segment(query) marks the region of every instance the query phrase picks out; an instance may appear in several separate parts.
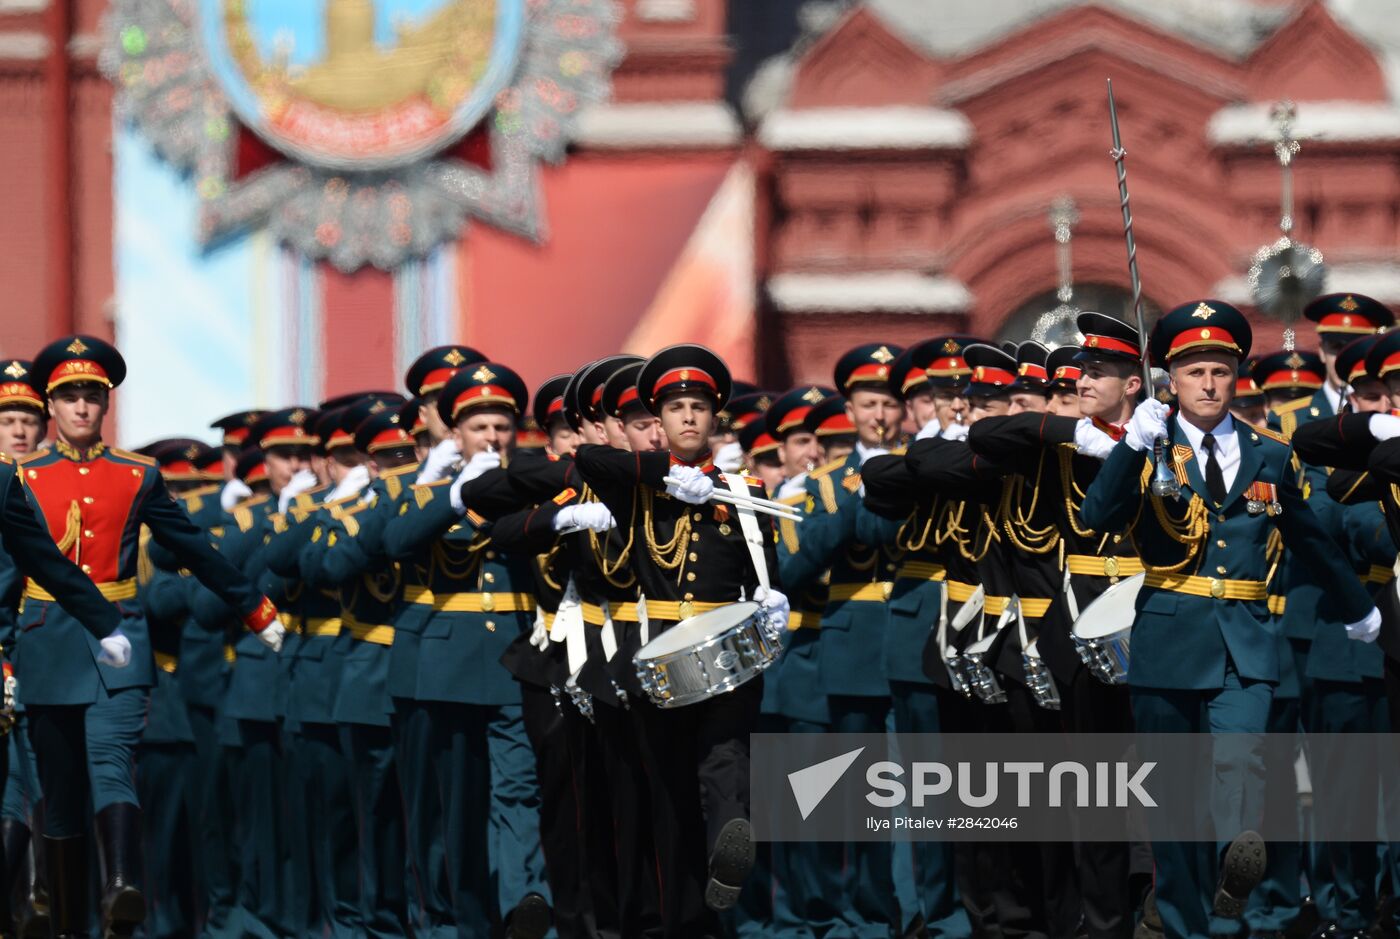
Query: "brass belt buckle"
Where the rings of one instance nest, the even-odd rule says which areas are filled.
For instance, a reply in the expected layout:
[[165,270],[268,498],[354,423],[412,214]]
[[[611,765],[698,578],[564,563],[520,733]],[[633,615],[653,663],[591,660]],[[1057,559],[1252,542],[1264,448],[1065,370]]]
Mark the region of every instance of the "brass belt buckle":
[[1104,575],[1111,577],[1117,577],[1120,569],[1117,557],[1110,556],[1104,559]]
[[1211,578],[1210,583],[1210,593],[1213,598],[1217,599],[1221,599],[1225,597],[1226,590],[1226,586],[1223,580],[1216,578]]

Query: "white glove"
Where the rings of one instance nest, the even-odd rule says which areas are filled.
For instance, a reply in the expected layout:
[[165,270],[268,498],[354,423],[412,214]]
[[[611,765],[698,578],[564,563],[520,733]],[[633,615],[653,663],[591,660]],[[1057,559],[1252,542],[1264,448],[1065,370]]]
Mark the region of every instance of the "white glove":
[[943,429],[940,436],[945,439],[959,441],[965,441],[969,435],[969,425],[960,423],[954,423]]
[[285,514],[296,496],[314,488],[319,484],[319,480],[315,473],[308,469],[302,469],[297,472],[279,494],[278,508],[279,514]]
[[430,451],[424,462],[416,481],[417,486],[433,482],[446,476],[449,468],[460,456],[460,449],[454,437],[448,437],[434,446]]
[[715,484],[697,467],[677,466],[671,468],[669,476],[677,482],[668,482],[666,486],[667,493],[680,500],[689,504],[698,505],[708,502],[712,496]]
[[937,418],[933,418],[924,424],[915,436],[915,440],[931,439],[939,436],[942,429],[941,425]]
[[501,467],[501,455],[494,450],[489,449],[476,453],[462,468],[450,489],[450,498],[453,508],[460,514],[464,515],[468,509],[461,496],[462,486],[478,478],[488,471]]
[[602,532],[616,527],[615,519],[606,505],[598,502],[586,502],[565,506],[557,513],[554,520],[554,531],[581,528],[597,532]]
[[13,674],[9,674],[4,678],[3,699],[3,709],[7,712],[14,712],[18,702],[18,697],[17,692],[18,686],[17,679]]
[[1167,436],[1167,419],[1172,409],[1166,404],[1153,398],[1149,398],[1137,406],[1126,428],[1125,438],[1133,449],[1142,452],[1151,452],[1157,439]]
[[275,652],[281,651],[286,630],[280,620],[274,620],[260,632],[254,634],[258,639]]
[[738,442],[731,442],[720,447],[715,456],[713,461],[717,469],[726,473],[736,473],[743,467],[743,448]]
[[779,500],[787,499],[797,495],[806,493],[805,484],[809,474],[804,472],[783,481],[775,494],[775,498]]
[[753,599],[761,605],[767,631],[774,637],[779,637],[787,630],[790,611],[790,602],[785,594],[775,589],[759,586],[755,592]]
[[98,656],[98,663],[115,668],[124,668],[129,665],[132,653],[132,644],[118,626],[110,635],[100,640],[101,651]]
[[220,494],[220,506],[226,512],[231,512],[236,505],[243,500],[253,495],[252,489],[242,481],[236,478],[228,481],[223,487]]
[[1346,625],[1345,629],[1349,638],[1366,643],[1374,642],[1378,637],[1381,627],[1381,615],[1378,609],[1373,607],[1369,614],[1362,620],[1356,623]]
[[369,466],[363,464],[350,468],[326,498],[327,503],[355,495],[364,489],[370,482]]
[[1378,442],[1400,437],[1400,418],[1390,414],[1377,413],[1371,415],[1368,425],[1371,434]]
[[359,503],[362,506],[372,506],[377,500],[377,490],[371,489],[360,498]]
[[1116,443],[1112,437],[1094,424],[1091,418],[1081,418],[1076,424],[1074,442],[1079,453],[1100,460],[1106,459]]
[[545,651],[550,644],[549,631],[545,624],[545,617],[542,615],[537,615],[533,629],[528,641],[533,646],[541,651]]

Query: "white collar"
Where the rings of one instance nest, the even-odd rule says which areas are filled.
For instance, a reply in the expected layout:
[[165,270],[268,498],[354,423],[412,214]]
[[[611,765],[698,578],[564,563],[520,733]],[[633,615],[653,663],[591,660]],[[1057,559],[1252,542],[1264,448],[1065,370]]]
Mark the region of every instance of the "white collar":
[[1328,382],[1324,382],[1323,387],[1324,394],[1331,405],[1334,414],[1340,414],[1342,403],[1342,393]]
[[[1227,412],[1224,418],[1211,432],[1215,439],[1217,447],[1228,446],[1233,446],[1236,439],[1234,418]],[[1200,429],[1180,415],[1177,424],[1186,436],[1193,450],[1199,451],[1203,449],[1203,441],[1206,431]]]
[[855,449],[862,466],[870,457],[886,454],[890,452],[887,448],[882,448],[878,447],[868,448],[862,443],[857,441]]

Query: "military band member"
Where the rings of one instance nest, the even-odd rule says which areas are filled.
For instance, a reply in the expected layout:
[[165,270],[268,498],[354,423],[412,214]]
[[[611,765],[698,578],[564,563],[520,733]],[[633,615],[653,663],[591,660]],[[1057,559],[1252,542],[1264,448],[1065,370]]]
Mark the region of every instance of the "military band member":
[[738,440],[744,455],[743,469],[747,473],[760,479],[766,492],[773,496],[784,483],[785,473],[780,454],[780,443],[769,432],[765,422],[760,419],[750,422],[738,431]]
[[[421,566],[427,591],[410,601],[431,611],[422,634],[414,697],[428,713],[430,757],[444,802],[448,880],[459,935],[465,938],[484,934],[502,920],[520,936],[542,936],[549,926],[548,909],[538,891],[544,889],[535,806],[538,794],[533,758],[522,722],[520,688],[499,662],[512,640],[531,630],[535,607],[527,558],[505,554],[491,546],[489,522],[463,501],[463,487],[510,458],[517,421],[525,410],[528,394],[521,379],[500,363],[480,362],[465,366],[446,380],[436,401],[441,424],[452,429],[462,469],[442,466],[441,477],[420,479],[385,530],[385,550],[395,561]],[[495,852],[488,850],[489,816],[516,837],[495,839]]]
[[[133,930],[145,917],[145,900],[135,883],[139,875],[140,814],[133,784],[132,752],[144,718],[145,690],[152,682],[152,664],[141,609],[134,602],[138,536],[142,524],[200,580],[223,596],[253,633],[275,647],[281,640],[272,603],[211,547],[205,537],[169,497],[153,460],[104,446],[100,427],[110,405],[110,392],[125,376],[125,364],[116,349],[96,338],[73,335],[49,344],[35,360],[35,385],[43,387],[59,434],[54,449],[27,457],[21,467],[29,497],[61,551],[72,557],[107,597],[123,603],[123,632],[143,642],[143,660],[125,671],[113,668],[132,656],[132,645],[114,655],[83,634],[78,623],[53,605],[54,595],[35,583],[28,586],[20,626],[28,630],[16,663],[22,681],[28,674],[27,706],[40,783],[46,799],[45,821],[55,932],[63,936],[86,929],[85,823],[91,794],[105,878],[100,917],[104,929],[119,934]],[[95,737],[105,746],[104,773],[94,773],[89,794],[86,753]]]
[[1236,419],[1257,427],[1266,425],[1268,414],[1266,397],[1253,375],[1253,368],[1258,363],[1258,358],[1250,358],[1241,361],[1238,371],[1235,395],[1232,401],[1231,412]]
[[1034,412],[1043,412],[1048,408],[1050,392],[1049,385],[1050,376],[1047,370],[1049,351],[1043,344],[1034,340],[1027,340],[1018,344],[1015,354],[1016,362],[1015,374],[1016,379],[1012,386],[1011,401],[1011,413]]
[[[1135,535],[1147,573],[1132,632],[1133,654],[1128,677],[1135,726],[1139,732],[1264,732],[1278,668],[1278,646],[1264,622],[1269,536],[1277,528],[1287,547],[1335,582],[1334,602],[1351,635],[1370,642],[1379,630],[1379,614],[1308,507],[1290,471],[1288,446],[1268,433],[1236,425],[1228,412],[1241,359],[1248,355],[1251,334],[1246,318],[1227,303],[1211,300],[1188,303],[1171,311],[1156,325],[1149,345],[1155,363],[1167,367],[1180,412],[1173,416],[1159,401],[1140,405],[1084,498],[1081,516],[1089,528],[1120,533],[1136,520]],[[1262,756],[1252,748],[1220,759],[1215,770],[1218,787],[1231,793],[1229,814],[1217,816],[1220,857],[1204,857],[1190,845],[1156,843],[1156,905],[1168,935],[1206,936],[1210,914],[1238,917],[1264,872],[1264,846],[1252,829],[1261,811]],[[1145,490],[1154,442],[1165,437],[1180,497],[1157,496]],[[1185,620],[1199,626],[1184,636],[1177,625]]]
[[[646,623],[632,642],[617,652],[630,660],[642,642],[690,616],[749,597],[763,604],[767,617],[787,623],[787,599],[776,590],[758,591],[758,574],[737,520],[727,505],[709,503],[716,484],[710,449],[716,414],[729,398],[731,379],[722,361],[701,346],[674,346],[656,353],[639,372],[637,387],[646,408],[661,419],[669,450],[636,454],[585,443],[575,455],[579,472],[613,513],[619,529],[634,545],[630,563],[645,602]],[[720,927],[714,911],[732,908],[755,861],[748,819],[747,736],[756,723],[763,683],[759,677],[732,691],[680,709],[662,710],[644,698],[634,675],[626,683],[633,718],[651,785],[653,827],[660,871],[664,930],[667,936],[716,935]],[[766,547],[764,565],[775,575],[771,547]]]
[[776,490],[776,497],[779,501],[805,494],[807,476],[823,462],[823,452],[816,435],[806,428],[805,419],[813,407],[835,394],[833,389],[812,385],[792,389],[772,403],[765,414],[764,423],[767,434],[778,443],[776,452],[782,468],[781,484]]
[[1078,380],[1082,370],[1078,361],[1079,347],[1073,346],[1061,346],[1052,351],[1047,359],[1046,367],[1049,377],[1050,400],[1047,409],[1050,414],[1079,418],[1082,414],[1078,388]]
[[1337,371],[1336,359],[1342,348],[1357,337],[1387,330],[1395,323],[1394,314],[1389,308],[1374,299],[1360,294],[1336,293],[1322,296],[1308,304],[1302,314],[1315,323],[1320,342],[1320,355],[1326,367],[1325,381],[1320,391],[1315,394],[1306,412],[1306,418],[1300,413],[1300,421],[1340,414],[1346,391],[1346,381]]

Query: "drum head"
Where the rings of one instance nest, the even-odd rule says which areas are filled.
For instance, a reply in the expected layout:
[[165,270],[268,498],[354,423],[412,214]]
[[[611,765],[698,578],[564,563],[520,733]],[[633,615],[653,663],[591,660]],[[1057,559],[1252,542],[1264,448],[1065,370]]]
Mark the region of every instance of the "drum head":
[[989,634],[968,646],[964,651],[964,655],[979,656],[985,653],[1000,633],[1000,630]]
[[635,657],[640,660],[659,658],[689,649],[746,621],[758,611],[759,605],[753,602],[741,602],[724,606],[687,619],[668,629],[641,648]]
[[1073,627],[1074,635],[1085,640],[1100,639],[1131,628],[1135,618],[1135,602],[1145,580],[1145,573],[1135,575],[1112,586],[1085,608]]

